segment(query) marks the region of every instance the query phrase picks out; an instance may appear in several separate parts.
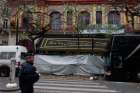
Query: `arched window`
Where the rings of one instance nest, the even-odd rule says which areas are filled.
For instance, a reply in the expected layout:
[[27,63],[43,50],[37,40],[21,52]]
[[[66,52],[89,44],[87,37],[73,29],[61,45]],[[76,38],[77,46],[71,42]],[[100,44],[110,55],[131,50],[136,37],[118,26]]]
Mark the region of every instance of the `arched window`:
[[60,13],[56,11],[57,12],[52,12],[50,15],[50,25],[52,30],[55,31],[60,31],[61,27],[61,23],[62,25],[61,20],[61,14]]
[[80,12],[78,18],[78,28],[82,30],[85,29],[86,29],[86,28],[90,23],[90,13],[86,12],[88,11],[82,11],[84,12]]
[[96,24],[102,24],[102,11],[96,11]]
[[120,24],[120,13],[117,11],[110,11],[108,14],[108,23],[111,24]]

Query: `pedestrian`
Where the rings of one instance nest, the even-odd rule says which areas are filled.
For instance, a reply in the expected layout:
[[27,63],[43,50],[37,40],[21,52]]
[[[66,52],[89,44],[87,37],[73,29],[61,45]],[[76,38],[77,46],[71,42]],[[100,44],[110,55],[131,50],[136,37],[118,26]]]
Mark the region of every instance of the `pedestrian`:
[[26,58],[26,62],[21,65],[21,68],[19,76],[19,86],[21,90],[21,93],[33,93],[33,89],[34,91],[33,87],[34,83],[38,81],[39,79],[39,75],[36,71],[36,67],[34,65],[33,67],[34,59],[33,61],[33,56],[27,56]]

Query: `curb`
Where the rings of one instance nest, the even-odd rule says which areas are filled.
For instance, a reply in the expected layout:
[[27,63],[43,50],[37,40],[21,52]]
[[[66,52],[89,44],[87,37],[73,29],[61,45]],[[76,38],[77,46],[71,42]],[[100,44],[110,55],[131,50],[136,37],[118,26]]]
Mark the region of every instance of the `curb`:
[[10,88],[9,89],[7,88],[3,89],[0,89],[0,92],[9,92],[20,91],[20,88],[12,88],[14,89]]

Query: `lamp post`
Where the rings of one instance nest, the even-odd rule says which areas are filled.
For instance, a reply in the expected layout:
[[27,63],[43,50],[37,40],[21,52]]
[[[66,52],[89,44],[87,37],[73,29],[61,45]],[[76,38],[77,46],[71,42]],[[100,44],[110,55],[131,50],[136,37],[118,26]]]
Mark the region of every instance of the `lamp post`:
[[17,13],[16,25],[16,45],[20,44],[18,43],[19,41],[18,37],[19,39],[19,32],[18,34],[19,27],[18,29],[19,25],[19,22],[18,15]]
[[19,43],[19,32],[18,34],[19,30],[19,0],[17,0],[17,11],[16,24],[16,45],[20,44]]

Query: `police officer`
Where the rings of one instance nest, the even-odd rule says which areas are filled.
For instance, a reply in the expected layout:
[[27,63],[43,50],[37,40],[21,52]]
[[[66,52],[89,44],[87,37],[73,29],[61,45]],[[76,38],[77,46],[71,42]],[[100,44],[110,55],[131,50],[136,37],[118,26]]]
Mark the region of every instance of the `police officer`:
[[38,81],[39,77],[40,76],[36,73],[36,69],[33,65],[33,56],[27,56],[26,58],[26,62],[21,65],[21,68],[19,76],[19,86],[21,90],[21,93],[33,93],[33,86],[36,81]]

